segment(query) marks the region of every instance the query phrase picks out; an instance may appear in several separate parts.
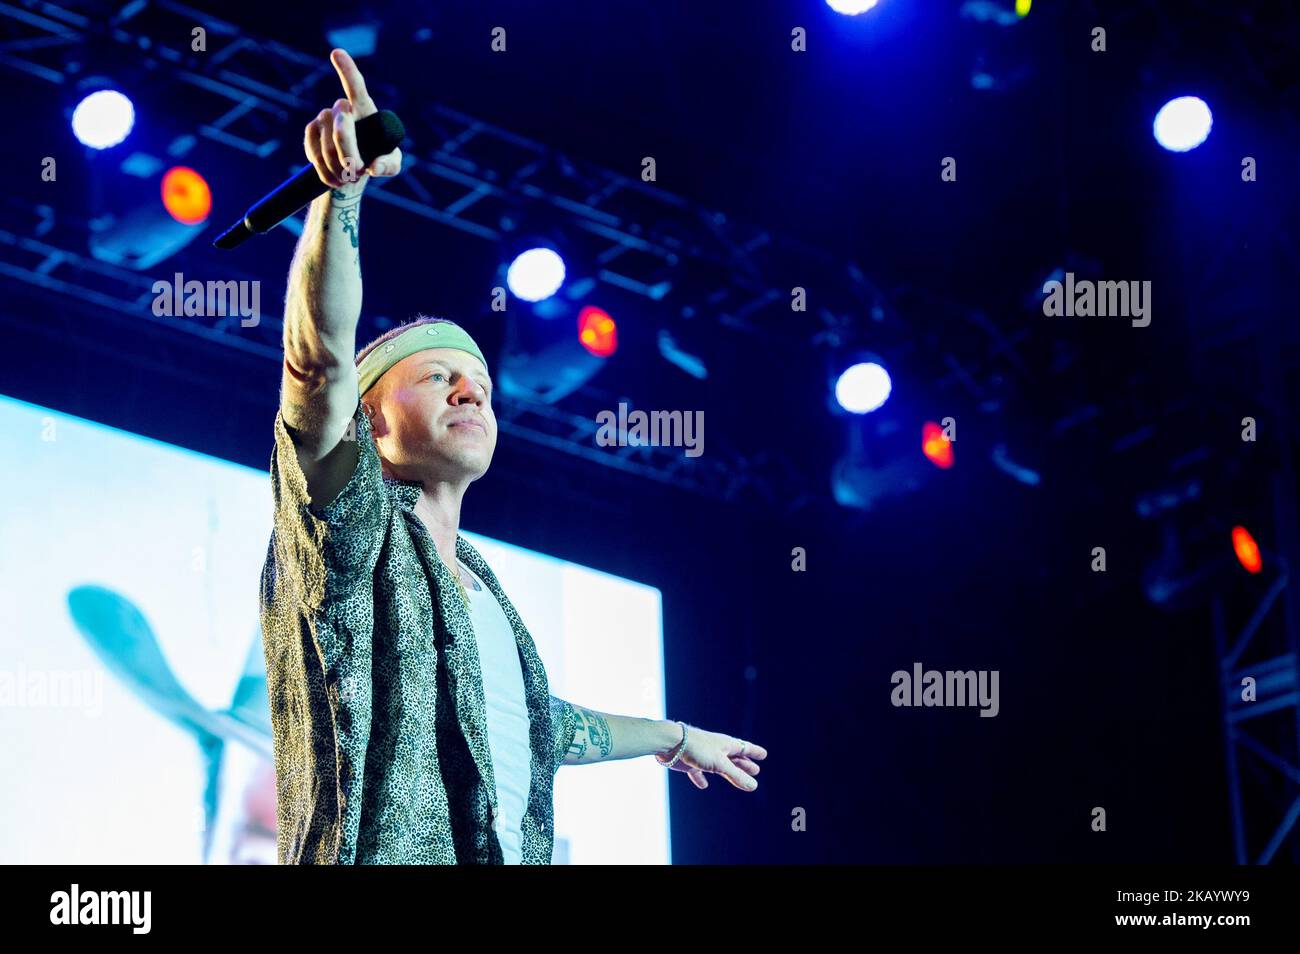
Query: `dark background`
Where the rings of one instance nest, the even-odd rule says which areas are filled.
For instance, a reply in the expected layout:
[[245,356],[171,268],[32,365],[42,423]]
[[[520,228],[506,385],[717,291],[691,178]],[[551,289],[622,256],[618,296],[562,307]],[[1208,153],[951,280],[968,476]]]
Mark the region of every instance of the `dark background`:
[[[1176,605],[1154,606],[1142,582],[1171,525],[1189,566],[1245,521],[1271,554],[1295,545],[1275,523],[1275,494],[1294,499],[1296,192],[1296,14],[1293,4],[1041,3],[1014,28],[962,19],[960,3],[887,0],[865,17],[840,18],[820,3],[221,4],[220,18],[326,59],[326,29],[369,16],[381,24],[378,53],[359,62],[378,104],[403,113],[413,151],[422,147],[421,104],[435,100],[631,177],[654,155],[660,188],[855,262],[898,301],[901,339],[953,345],[998,389],[966,394],[932,349],[901,350],[891,405],[923,418],[958,418],[957,467],[864,513],[831,500],[829,469],[855,423],[829,414],[816,317],[775,309],[759,342],[717,341],[706,388],[628,343],[595,383],[610,393],[654,393],[657,407],[704,407],[711,435],[783,455],[813,500],[795,510],[748,501],[727,503],[633,479],[502,438],[493,467],[466,499],[465,528],[661,587],[664,597],[669,717],[759,742],[770,751],[754,795],[714,778],[706,792],[672,776],[673,856],[676,863],[1232,861],[1233,856],[1219,677],[1206,586]],[[275,364],[6,279],[1,364],[5,393],[259,468],[267,467],[280,373]],[[417,312],[478,317],[501,260],[491,245],[371,202],[363,213],[364,339]],[[1032,296],[1048,272],[1072,259],[1097,263],[1100,278],[1153,281],[1153,324],[1133,329],[1125,319],[1046,320]],[[262,164],[211,173],[217,205],[204,237],[154,272],[211,272],[223,264],[207,241],[295,164],[303,115],[285,129],[286,148]],[[999,669],[1002,712],[891,707],[889,675],[918,661],[933,669]],[[84,161],[66,123],[67,91],[14,71],[5,72],[22,151]],[[1190,91],[1214,108],[1214,133],[1196,152],[1174,156],[1154,144],[1150,121],[1164,100]],[[280,229],[238,251],[237,268],[264,281],[263,309],[282,293],[295,237]],[[1136,501],[1188,471],[1188,454],[1205,490],[1198,504],[1162,521],[1142,519]],[[1014,343],[1014,360],[950,309],[925,306],[929,293],[976,311]],[[1018,483],[987,461],[1002,441],[1044,476],[1037,488]],[[1240,611],[1263,584],[1225,570],[1213,583]],[[972,88],[979,65],[1012,81],[1005,90]],[[1264,799],[1249,829],[1261,832],[1281,814]],[[1244,415],[1262,421],[1258,444],[1239,441]],[[655,315],[628,310],[625,343]],[[489,31],[508,28],[508,55],[490,52]],[[808,29],[808,52],[790,52],[791,27]],[[1244,155],[1258,159],[1259,182],[1240,181]],[[1107,52],[1090,51],[1090,29],[1107,27]],[[957,157],[958,181],[940,181],[942,157]],[[117,6],[84,3],[77,10],[106,20]],[[791,548],[807,548],[807,572],[791,572]],[[1107,548],[1108,572],[1090,571],[1094,546]],[[1090,830],[1093,807],[1107,809],[1107,832]],[[795,807],[807,810],[807,832],[790,830]],[[318,108],[341,94],[322,81]],[[155,83],[154,112],[174,91]],[[470,328],[495,343],[482,316]]]

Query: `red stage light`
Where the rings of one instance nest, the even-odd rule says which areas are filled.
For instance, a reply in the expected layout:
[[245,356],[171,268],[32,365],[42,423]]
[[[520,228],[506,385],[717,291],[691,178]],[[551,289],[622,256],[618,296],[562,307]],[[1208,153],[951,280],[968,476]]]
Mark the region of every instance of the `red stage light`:
[[578,329],[579,339],[584,348],[597,357],[605,358],[611,356],[617,349],[617,329],[614,320],[603,310],[594,306],[586,306],[578,313]]
[[1238,525],[1233,528],[1231,534],[1234,552],[1243,567],[1253,575],[1262,571],[1262,560],[1259,549],[1252,535],[1242,526]]
[[164,207],[175,220],[185,225],[196,225],[206,220],[212,208],[212,198],[209,186],[201,175],[189,167],[179,166],[170,169],[164,174],[161,184],[161,194]]
[[942,469],[948,469],[952,467],[955,461],[951,442],[944,436],[942,428],[936,422],[926,422],[923,427],[923,440],[922,449],[925,456],[936,466]]

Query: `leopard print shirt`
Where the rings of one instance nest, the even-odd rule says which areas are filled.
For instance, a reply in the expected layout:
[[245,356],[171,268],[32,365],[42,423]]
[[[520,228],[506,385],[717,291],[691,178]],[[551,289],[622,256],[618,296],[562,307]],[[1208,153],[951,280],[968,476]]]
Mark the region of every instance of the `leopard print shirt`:
[[[345,488],[322,512],[313,510],[291,437],[278,411],[270,469],[274,501],[274,526],[260,582],[260,612],[266,660],[277,791],[277,851],[279,863],[501,864],[504,860],[497,835],[498,803],[488,742],[484,693],[473,625],[452,576],[414,510],[421,485],[384,476],[367,419],[359,403],[353,418],[360,461]],[[546,673],[530,634],[480,553],[458,533],[457,556],[486,583],[507,616],[518,643],[530,723],[531,781],[522,828],[522,864],[550,864],[553,850],[553,780],[577,729],[573,705],[549,694]]]

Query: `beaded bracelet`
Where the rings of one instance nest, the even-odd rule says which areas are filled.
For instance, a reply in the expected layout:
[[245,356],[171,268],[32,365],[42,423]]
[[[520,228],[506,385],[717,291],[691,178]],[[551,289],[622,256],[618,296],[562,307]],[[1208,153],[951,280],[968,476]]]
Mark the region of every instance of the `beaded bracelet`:
[[681,741],[677,745],[678,750],[671,760],[671,761],[664,762],[656,752],[655,757],[657,762],[666,768],[672,768],[678,761],[684,752],[687,735],[687,725],[679,720],[677,722],[682,728],[683,732]]

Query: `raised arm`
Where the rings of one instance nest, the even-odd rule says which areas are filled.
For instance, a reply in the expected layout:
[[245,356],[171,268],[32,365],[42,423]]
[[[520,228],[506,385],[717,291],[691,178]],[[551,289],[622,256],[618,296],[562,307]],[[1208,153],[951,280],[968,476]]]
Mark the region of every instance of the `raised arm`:
[[356,468],[358,453],[356,441],[343,440],[358,405],[358,379],[354,359],[362,296],[359,250],[359,218],[362,195],[370,175],[391,176],[401,171],[401,150],[394,150],[363,169],[355,137],[355,122],[377,112],[358,67],[347,53],[337,48],[330,55],[346,96],[320,112],[305,128],[304,152],[330,191],[313,201],[291,264],[285,308],[284,347],[280,405],[315,509],[322,509],[336,498]]

